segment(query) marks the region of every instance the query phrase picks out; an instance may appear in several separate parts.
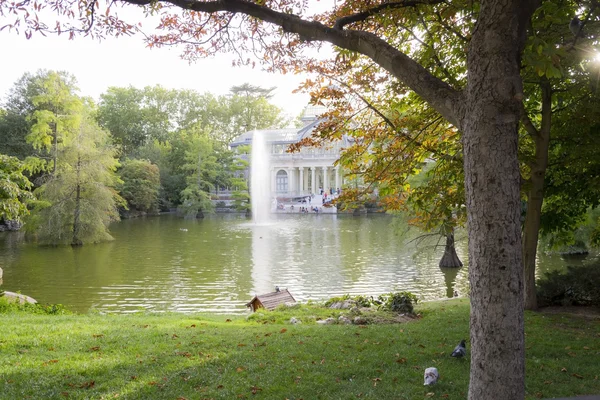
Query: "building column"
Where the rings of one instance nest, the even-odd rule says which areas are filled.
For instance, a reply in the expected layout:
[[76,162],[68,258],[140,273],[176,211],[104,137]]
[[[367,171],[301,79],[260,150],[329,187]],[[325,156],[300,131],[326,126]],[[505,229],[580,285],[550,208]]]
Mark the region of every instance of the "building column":
[[270,192],[271,196],[276,196],[277,192],[276,181],[276,174],[277,170],[275,167],[271,167],[270,171],[271,175],[271,179]]
[[316,167],[310,167],[311,173],[311,193],[316,193]]
[[327,192],[329,185],[328,168],[329,167],[325,166],[323,168],[322,166],[323,172],[323,191],[326,192]]
[[303,194],[304,190],[304,167],[299,167],[299,177],[298,188],[299,194]]
[[294,182],[295,182],[293,174],[294,173],[294,169],[293,167],[289,167],[288,169],[287,167],[288,179],[288,194],[293,195],[294,189]]
[[335,169],[335,190],[339,189],[340,187],[340,183],[339,168],[340,170],[339,166],[336,166]]

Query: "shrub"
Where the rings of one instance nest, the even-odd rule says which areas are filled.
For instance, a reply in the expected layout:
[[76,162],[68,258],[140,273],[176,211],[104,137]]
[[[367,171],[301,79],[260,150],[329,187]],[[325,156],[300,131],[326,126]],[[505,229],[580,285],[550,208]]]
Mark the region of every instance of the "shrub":
[[348,293],[340,297],[334,297],[327,300],[324,304],[325,307],[328,307],[335,303],[342,302],[349,300],[351,300],[355,302],[357,306],[362,307],[370,307],[375,304],[372,296],[362,296],[364,295],[350,296]]
[[537,281],[537,293],[538,303],[540,306],[561,305],[593,305],[600,306],[600,265],[590,265],[577,267],[569,266],[566,272],[560,271],[555,271],[547,273],[545,277]]
[[379,303],[379,310],[407,313],[412,314],[414,310],[414,305],[418,303],[418,298],[413,294],[409,292],[402,292],[390,293],[378,296],[378,299],[376,303]]
[[22,312],[34,314],[60,315],[67,314],[72,314],[61,304],[56,304],[22,303],[11,301],[1,295],[4,293],[0,293],[0,314],[4,314],[16,312]]

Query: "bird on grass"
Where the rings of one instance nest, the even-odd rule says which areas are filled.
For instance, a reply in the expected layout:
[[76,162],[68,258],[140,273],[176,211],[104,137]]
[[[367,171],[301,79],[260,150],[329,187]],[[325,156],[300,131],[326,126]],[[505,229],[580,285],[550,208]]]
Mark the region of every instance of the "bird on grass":
[[439,374],[437,368],[431,367],[425,369],[424,376],[424,386],[428,385],[432,385],[436,383],[439,378]]
[[466,354],[466,349],[465,340],[461,340],[461,341],[455,348],[451,354],[452,357],[461,358],[465,356]]

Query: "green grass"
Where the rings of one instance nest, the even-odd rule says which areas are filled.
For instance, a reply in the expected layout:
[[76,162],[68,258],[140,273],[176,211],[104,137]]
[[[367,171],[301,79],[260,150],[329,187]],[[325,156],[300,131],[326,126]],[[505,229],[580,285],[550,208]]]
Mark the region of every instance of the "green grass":
[[[417,310],[423,317],[409,323],[359,326],[349,325],[316,325],[313,320],[340,313],[308,307],[256,315],[251,319],[227,317],[168,314],[162,315],[41,315],[19,312],[0,313],[0,399],[283,399],[386,399],[465,398],[468,389],[469,360],[457,360],[448,356],[460,339],[469,337],[468,303],[463,300],[421,304]],[[575,316],[528,313],[526,317],[527,373],[527,399],[600,393],[600,321]],[[440,383],[432,387],[423,387],[423,370],[431,366],[437,367],[441,375]],[[291,325],[286,323],[292,315],[302,319],[302,325]]]

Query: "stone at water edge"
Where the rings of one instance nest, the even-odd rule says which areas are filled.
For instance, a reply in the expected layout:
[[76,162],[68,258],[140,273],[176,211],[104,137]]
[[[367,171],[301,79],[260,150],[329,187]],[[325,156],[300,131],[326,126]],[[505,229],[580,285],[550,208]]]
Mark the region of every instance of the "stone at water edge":
[[12,292],[5,291],[3,297],[8,299],[9,301],[18,302],[21,304],[29,303],[34,304],[38,301],[29,296]]

